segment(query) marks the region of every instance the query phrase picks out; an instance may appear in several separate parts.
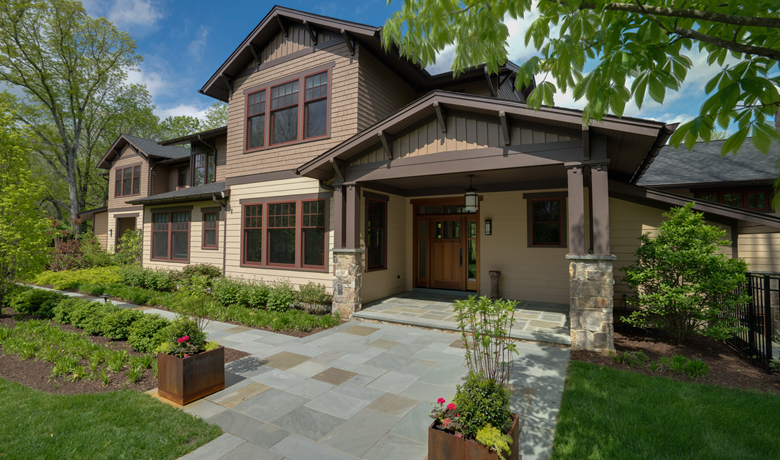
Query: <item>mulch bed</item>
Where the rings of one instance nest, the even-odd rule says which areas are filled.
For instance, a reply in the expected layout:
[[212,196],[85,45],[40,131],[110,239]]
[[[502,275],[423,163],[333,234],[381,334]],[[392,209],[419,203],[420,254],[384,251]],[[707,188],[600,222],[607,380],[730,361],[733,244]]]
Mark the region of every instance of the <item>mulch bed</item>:
[[[84,379],[72,382],[65,377],[51,378],[50,373],[55,364],[34,359],[20,360],[14,355],[5,355],[0,346],[0,377],[10,381],[17,382],[34,389],[54,394],[73,394],[96,393],[126,389],[141,391],[146,391],[157,388],[158,384],[152,369],[147,369],[141,379],[134,383],[129,383],[124,373],[116,374],[111,373],[111,382],[105,387],[99,379],[93,380]],[[115,350],[126,350],[129,355],[137,355],[141,354],[132,349],[126,341],[116,341],[100,336],[89,336],[93,342],[102,345],[106,345]],[[4,316],[0,310],[0,326],[14,328],[17,321],[22,321],[30,319],[40,319],[33,316],[16,313],[7,308]],[[225,364],[249,355],[249,353],[225,347]],[[53,323],[65,331],[81,333],[82,330],[71,325]],[[86,365],[86,360],[79,364]]]
[[[676,353],[691,359],[699,359],[711,368],[707,378],[694,380],[701,383],[714,384],[742,390],[765,391],[780,394],[780,374],[770,374],[740,355],[724,342],[702,337],[695,337],[682,344],[676,344],[662,331],[640,329],[621,323],[616,318],[615,325],[614,342],[616,351],[621,352],[642,350],[652,361],[657,361],[662,357],[671,357]],[[653,373],[645,368],[633,368],[625,364],[615,364],[610,356],[595,352],[583,351],[571,351],[571,359],[593,363],[607,367],[641,373],[647,375],[662,375],[680,381],[692,381],[686,377],[672,372],[662,373]]]

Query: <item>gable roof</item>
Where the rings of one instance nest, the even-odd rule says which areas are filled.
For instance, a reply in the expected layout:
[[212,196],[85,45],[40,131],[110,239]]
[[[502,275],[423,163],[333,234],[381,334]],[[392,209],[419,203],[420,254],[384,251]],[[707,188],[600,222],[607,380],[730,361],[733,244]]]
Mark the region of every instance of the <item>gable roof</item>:
[[[432,75],[418,64],[400,56],[396,47],[385,51],[380,37],[383,28],[314,14],[276,5],[223,63],[198,92],[228,103],[230,89],[222,77],[233,80],[239,76],[248,62],[254,59],[253,48],[261,48],[278,34],[291,25],[307,25],[314,30],[321,30],[359,42],[361,46],[385,62],[408,83],[419,91],[426,91],[440,85],[458,81],[467,81],[478,78],[484,78],[484,65],[469,69],[455,79],[452,72],[448,72]],[[500,73],[514,73],[518,67],[510,61],[500,67]]]
[[190,156],[190,150],[182,147],[160,145],[157,141],[146,139],[126,134],[121,134],[111,147],[98,163],[97,167],[103,169],[110,169],[112,163],[119,155],[121,151],[126,145],[130,145],[136,152],[146,158],[155,158],[178,159]]
[[[392,136],[435,115],[437,107],[452,110],[496,117],[497,122],[501,112],[520,123],[527,122],[575,131],[580,134],[582,127],[582,111],[571,109],[543,107],[537,111],[528,108],[525,103],[467,94],[435,90],[404,107],[356,135],[339,144],[298,168],[296,172],[303,176],[326,180],[335,174],[331,161],[347,161],[379,143],[379,133]],[[607,135],[611,141],[606,148],[611,159],[610,174],[627,182],[643,168],[648,158],[661,146],[672,133],[675,126],[655,121],[626,117],[604,116],[601,122],[593,122],[589,128],[591,133]]]
[[705,184],[718,185],[741,183],[770,182],[776,178],[776,165],[780,157],[780,143],[773,142],[768,154],[763,153],[754,147],[752,140],[748,137],[736,155],[730,154],[722,158],[721,151],[725,140],[716,140],[709,143],[697,142],[690,152],[682,143],[677,149],[667,144],[659,153],[643,177],[638,181],[638,185],[647,186],[692,186]]

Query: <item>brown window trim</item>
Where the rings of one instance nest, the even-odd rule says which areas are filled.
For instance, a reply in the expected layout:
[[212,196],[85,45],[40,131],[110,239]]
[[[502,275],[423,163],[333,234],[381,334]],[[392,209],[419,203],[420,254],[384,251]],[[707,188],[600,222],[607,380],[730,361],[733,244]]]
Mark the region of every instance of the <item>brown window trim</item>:
[[247,227],[245,226],[246,220],[246,209],[250,206],[261,206],[260,221],[260,227],[248,227],[251,229],[259,229],[261,232],[261,246],[263,246],[265,237],[263,233],[264,228],[263,225],[263,221],[265,210],[264,202],[256,203],[245,203],[241,202],[241,232],[240,243],[241,251],[240,266],[245,267],[263,267],[264,250],[262,249],[260,262],[250,261],[252,262],[246,260],[246,231]]
[[[211,183],[216,182],[217,172],[217,151],[209,149],[205,151],[199,152],[193,152],[191,156],[191,164],[190,183],[192,187],[197,186],[195,183],[195,176],[197,168],[196,165],[196,158],[200,155],[206,155],[205,165],[204,182],[205,183],[197,185],[205,185]],[[209,164],[208,159],[209,155],[214,155],[214,182],[208,182]]]
[[[301,223],[300,214],[301,208],[298,201],[294,200],[282,200],[280,201],[270,201],[265,203],[264,217],[265,221],[264,242],[264,247],[265,251],[264,262],[267,267],[276,268],[299,268],[299,264],[297,257],[300,242],[298,232]],[[292,228],[295,232],[295,246],[292,264],[272,263],[270,260],[270,232],[272,228],[275,229],[288,229]],[[295,222],[295,227],[271,227],[269,222],[270,218],[269,206],[278,204],[282,205],[291,203],[295,205],[295,212],[294,216]]]
[[[263,145],[252,148],[252,150],[266,148],[268,144],[265,134],[267,130],[270,117],[267,116],[268,92],[265,87],[245,94],[245,112],[244,110],[245,118],[244,122],[245,130],[244,142],[245,150],[249,144],[249,140],[251,133],[249,127],[251,119],[261,116],[264,116],[263,131],[264,136],[263,139]],[[249,100],[250,96],[265,92],[265,99],[262,103],[262,110],[255,114],[249,115]]]
[[383,199],[365,198],[365,234],[367,239],[369,228],[369,221],[368,217],[369,203],[372,202],[380,203],[383,207],[384,213],[383,224],[384,222],[382,244],[383,255],[383,265],[380,267],[369,268],[368,263],[370,258],[369,255],[370,249],[366,242],[366,272],[371,272],[376,271],[387,270],[387,226],[388,201]]
[[[177,167],[177,189],[182,187],[186,187],[187,185],[187,166]],[[183,180],[184,183],[182,183],[182,178]],[[181,173],[183,172],[184,174]]]
[[[308,194],[279,197],[255,198],[249,198],[238,200],[241,207],[241,237],[240,246],[241,254],[239,266],[249,268],[266,268],[280,270],[306,272],[325,273],[329,272],[328,255],[324,259],[324,266],[318,267],[302,265],[301,229],[302,231],[302,202],[321,200],[325,202],[325,233],[324,248],[327,254],[330,239],[329,235],[330,229],[329,224],[330,203],[331,193],[320,193],[318,194]],[[281,203],[291,203],[296,202],[296,246],[295,265],[270,264],[268,260],[269,255],[268,250],[268,204]],[[262,218],[263,252],[261,256],[261,262],[246,262],[245,213],[246,206],[262,205]]]
[[[202,212],[202,244],[201,249],[205,249],[214,250],[219,248],[219,211],[208,211],[206,212]],[[206,242],[206,215],[215,215],[215,229],[214,227],[215,236],[214,241],[216,242],[212,245],[208,245]]]
[[[716,195],[718,199],[717,199],[716,203],[727,205],[724,198],[725,194],[741,193],[741,201],[739,209],[757,212],[772,212],[772,208],[773,190],[770,188],[735,188],[731,189],[709,189],[696,190],[694,193],[694,197],[701,200],[703,195]],[[763,208],[759,208],[753,209],[748,206],[749,202],[748,197],[749,193],[765,193],[766,199],[766,206]]]
[[[527,226],[527,248],[564,248],[568,247],[567,223],[567,202],[568,192],[561,191],[559,192],[525,193],[523,198],[526,200],[527,214],[526,222]],[[547,244],[545,245],[534,244],[533,237],[533,202],[538,201],[551,201],[554,200],[560,200],[560,216],[561,228],[560,233],[561,243],[556,245]]]
[[[189,263],[191,254],[191,243],[192,219],[191,206],[190,209],[169,209],[156,211],[152,211],[152,224],[150,248],[150,260],[155,261],[160,261],[178,263]],[[173,251],[173,243],[172,238],[173,234],[172,225],[173,227],[172,214],[178,212],[185,212],[188,214],[187,241],[187,259],[175,259],[172,257]],[[168,227],[167,232],[168,250],[168,254],[166,258],[158,258],[154,257],[154,216],[157,214],[168,214]]]
[[[333,73],[333,63],[311,69],[246,89],[243,93],[245,99],[244,108],[244,134],[243,153],[251,153],[270,149],[331,138],[331,129]],[[283,143],[271,144],[271,111],[270,106],[271,102],[271,88],[288,83],[295,80],[299,81],[298,116],[298,134],[296,140]],[[327,72],[328,77],[326,129],[324,135],[311,138],[303,138],[304,131],[303,118],[305,107],[305,77]],[[248,148],[248,126],[247,107],[249,95],[256,93],[266,89],[266,103],[267,107],[264,113],[266,114],[265,127],[264,146],[255,148]]]
[[[301,77],[302,86],[298,86],[301,88],[301,96],[303,100],[302,106],[304,111],[301,115],[302,126],[301,128],[302,140],[312,140],[321,139],[327,137],[329,131],[330,109],[329,104],[327,104],[326,113],[326,121],[325,134],[317,136],[306,136],[306,131],[308,123],[308,113],[307,108],[308,104],[324,100],[327,102],[330,97],[330,89],[331,83],[329,70],[322,71],[317,71],[308,75]],[[322,74],[327,74],[327,95],[309,100],[306,99],[306,90],[305,83],[307,78]]]
[[[115,197],[123,197],[140,195],[140,181],[142,176],[143,170],[143,163],[138,163],[127,166],[116,167],[115,172],[114,182],[115,186]],[[130,186],[131,194],[120,193],[124,191],[123,184],[125,179],[124,175],[124,171],[128,170],[128,168],[131,172],[131,179]],[[133,193],[134,183],[136,179],[135,172],[135,167],[140,167],[139,173],[137,177],[139,184],[139,190],[137,193]],[[120,182],[121,186],[120,187],[119,193],[117,193],[116,183],[117,181],[117,176],[119,172],[122,172],[122,179]]]
[[[300,253],[298,256],[300,268],[321,271],[327,269],[328,247],[329,236],[328,231],[328,199],[317,199],[299,200],[301,221],[299,225],[297,225],[297,230],[299,234],[298,240],[299,238]],[[324,252],[323,261],[323,265],[306,265],[304,262],[305,255],[304,250],[305,245],[303,228],[321,228],[320,226],[311,226],[311,225],[304,227],[303,222],[303,204],[307,202],[311,203],[323,201],[325,207],[324,220],[324,226],[322,227],[324,229],[323,244]]]

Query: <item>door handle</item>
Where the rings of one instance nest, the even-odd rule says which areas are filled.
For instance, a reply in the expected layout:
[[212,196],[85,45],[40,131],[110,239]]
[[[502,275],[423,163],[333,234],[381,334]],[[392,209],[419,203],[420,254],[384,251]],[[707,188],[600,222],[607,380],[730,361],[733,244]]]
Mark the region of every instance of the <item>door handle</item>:
[[459,252],[460,254],[460,267],[463,267],[463,249],[461,248]]

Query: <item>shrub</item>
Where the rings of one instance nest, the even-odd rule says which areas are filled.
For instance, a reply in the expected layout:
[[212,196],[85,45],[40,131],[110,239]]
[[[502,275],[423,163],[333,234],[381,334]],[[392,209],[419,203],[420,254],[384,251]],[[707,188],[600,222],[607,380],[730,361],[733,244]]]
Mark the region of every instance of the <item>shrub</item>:
[[213,284],[212,293],[215,299],[226,306],[236,305],[243,306],[248,304],[250,299],[250,293],[251,289],[249,285],[239,280],[227,277],[217,279]]
[[301,303],[322,305],[330,303],[330,296],[327,294],[325,285],[318,283],[310,282],[299,287],[298,299]]
[[262,308],[266,307],[268,300],[268,296],[270,291],[269,287],[263,280],[253,283],[249,285],[248,301],[249,306],[256,308]]
[[73,311],[85,305],[92,304],[93,302],[85,299],[73,298],[65,298],[59,302],[53,310],[53,321],[63,324],[72,324],[72,320],[71,315]]
[[610,354],[614,363],[619,364],[624,363],[633,368],[636,367],[642,367],[650,361],[649,357],[645,354],[643,350],[639,350],[631,353],[630,351],[613,353],[611,351]]
[[92,232],[86,232],[79,236],[81,255],[82,253],[82,266],[86,268],[103,267],[114,265],[114,256],[106,251]]
[[640,237],[641,244],[635,254],[637,262],[623,269],[626,274],[624,281],[638,292],[628,300],[642,307],[623,320],[637,327],[655,327],[665,330],[678,343],[685,341],[693,335],[701,335],[724,340],[740,330],[734,318],[738,307],[749,300],[749,296],[741,292],[741,288],[747,281],[746,275],[747,265],[742,259],[733,259],[717,252],[721,246],[727,246],[731,243],[722,239],[726,232],[716,227],[704,224],[703,214],[693,211],[694,203],[689,203],[684,207],[674,208],[663,215],[668,219],[660,225],[657,238],[651,238],[649,233]]
[[142,259],[143,241],[143,233],[141,229],[133,229],[125,232],[120,238],[115,255],[115,259],[118,263],[123,265],[140,264]]
[[145,315],[140,312],[127,309],[120,309],[111,312],[103,317],[100,327],[101,335],[108,338],[116,340],[124,340],[128,338],[129,330],[133,323],[139,320]]
[[191,264],[185,266],[180,275],[183,281],[187,282],[194,276],[204,276],[210,280],[215,280],[222,277],[222,271],[218,267],[208,264]]
[[135,350],[141,353],[153,353],[165,339],[164,334],[160,333],[172,323],[170,321],[156,314],[142,314],[142,317],[136,321],[129,327],[128,340],[128,344]]
[[49,291],[38,289],[30,289],[16,294],[11,300],[10,305],[13,309],[19,313],[33,315],[47,319],[53,318],[54,314],[53,310],[61,300],[67,297],[54,291]]
[[104,305],[99,302],[90,301],[86,301],[77,305],[71,310],[69,319],[71,324],[82,329],[86,329],[93,321],[97,323],[95,328],[99,333],[100,329],[99,324],[105,314],[105,310]]
[[10,284],[9,287],[2,300],[2,304],[0,304],[0,314],[2,314],[2,309],[13,306],[10,304],[14,298],[24,292],[34,289],[27,286],[20,285],[16,284]]
[[[168,326],[162,332],[164,340],[158,348],[160,352],[171,354],[181,357],[185,354],[192,354],[204,350],[206,342],[206,335],[200,328],[196,321],[187,317],[181,316],[176,319]],[[179,339],[187,339],[180,342]]]
[[70,238],[54,238],[54,246],[51,252],[51,257],[48,269],[55,272],[71,270],[74,270],[82,267],[82,255],[80,249],[80,243],[78,239]]
[[464,436],[471,438],[475,437],[479,429],[489,424],[497,428],[501,433],[505,433],[511,424],[512,418],[510,407],[510,390],[493,379],[486,378],[481,374],[470,371],[466,378],[466,382],[462,385],[457,385],[456,393],[453,401],[459,414]]
[[121,267],[104,267],[58,272],[49,271],[41,273],[35,277],[34,284],[41,285],[51,285],[56,289],[77,289],[83,284],[92,284],[97,283],[110,284],[119,282],[121,278]]
[[134,265],[129,265],[122,268],[121,275],[121,282],[130,286],[140,287],[157,291],[167,292],[173,290],[176,284],[176,278],[171,271],[162,269],[147,269]]
[[490,448],[490,450],[496,452],[499,459],[501,460],[505,460],[504,453],[511,453],[510,446],[512,442],[512,438],[491,425],[488,424],[479,429],[476,435],[476,441]]
[[286,311],[296,299],[296,293],[292,284],[286,280],[278,280],[273,282],[268,292],[267,305],[268,310],[278,312]]

